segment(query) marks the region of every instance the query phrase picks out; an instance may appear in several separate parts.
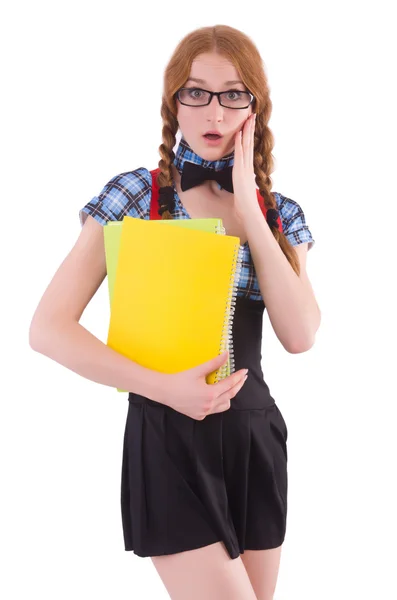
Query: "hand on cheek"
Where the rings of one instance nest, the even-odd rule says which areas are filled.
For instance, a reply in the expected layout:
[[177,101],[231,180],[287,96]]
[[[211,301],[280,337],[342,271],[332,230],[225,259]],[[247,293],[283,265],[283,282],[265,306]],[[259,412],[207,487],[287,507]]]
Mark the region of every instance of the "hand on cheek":
[[235,205],[236,212],[239,218],[243,219],[249,209],[258,207],[257,201],[254,166],[254,142],[255,120],[256,115],[253,112],[244,123],[242,129],[237,132],[235,138],[234,164],[232,173]]

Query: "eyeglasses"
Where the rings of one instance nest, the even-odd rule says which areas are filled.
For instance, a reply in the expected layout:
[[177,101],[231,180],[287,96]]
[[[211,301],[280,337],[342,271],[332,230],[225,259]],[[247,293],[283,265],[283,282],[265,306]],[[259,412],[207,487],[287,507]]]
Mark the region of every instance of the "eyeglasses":
[[230,90],[222,92],[213,92],[199,88],[180,88],[175,94],[175,95],[181,103],[187,106],[192,106],[196,107],[209,105],[214,95],[218,97],[219,104],[224,107],[235,109],[242,109],[247,108],[254,101],[255,97],[249,92],[237,90]]

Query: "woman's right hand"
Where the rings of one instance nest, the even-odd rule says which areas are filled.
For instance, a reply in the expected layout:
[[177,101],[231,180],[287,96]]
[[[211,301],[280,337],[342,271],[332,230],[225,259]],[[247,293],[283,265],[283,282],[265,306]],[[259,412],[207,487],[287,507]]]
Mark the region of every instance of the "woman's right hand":
[[167,374],[165,380],[166,384],[161,392],[161,397],[158,401],[185,415],[197,420],[203,420],[207,415],[228,410],[230,406],[230,401],[243,386],[247,377],[245,368],[231,374],[217,383],[211,384],[206,383],[206,376],[219,368],[228,361],[228,350],[222,354],[193,368],[173,374]]

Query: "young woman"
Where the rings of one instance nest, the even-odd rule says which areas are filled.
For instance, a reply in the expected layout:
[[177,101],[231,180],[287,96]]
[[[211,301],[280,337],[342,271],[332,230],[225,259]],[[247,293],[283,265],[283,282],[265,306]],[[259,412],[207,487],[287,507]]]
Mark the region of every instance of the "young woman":
[[[261,368],[262,319],[265,306],[276,335],[288,353],[306,352],[313,344],[321,316],[305,268],[307,250],[315,244],[299,203],[271,190],[273,136],[268,126],[272,105],[260,55],[251,40],[240,31],[224,25],[194,30],[179,43],[166,69],[161,110],[163,126],[158,167],[159,208],[157,216],[172,219],[221,217],[227,234],[239,237],[244,250],[233,324],[234,373],[212,386],[204,378],[228,360],[224,354],[192,369],[171,375],[151,371],[113,351],[78,324],[82,313],[106,275],[102,226],[109,220],[122,220],[125,215],[149,220],[153,182],[150,170],[143,167],[114,176],[80,212],[82,230],[73,248],[59,268],[39,304],[31,324],[30,338],[32,347],[94,382],[130,390],[122,466],[121,505],[125,550],[151,559],[172,599],[273,599],[287,517],[287,425],[265,382]],[[178,130],[183,134],[174,155]]]

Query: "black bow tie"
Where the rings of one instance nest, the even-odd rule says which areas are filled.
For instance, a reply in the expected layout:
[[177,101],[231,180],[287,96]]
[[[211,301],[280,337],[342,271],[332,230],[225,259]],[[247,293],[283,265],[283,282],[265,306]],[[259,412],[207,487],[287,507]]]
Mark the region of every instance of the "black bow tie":
[[215,180],[220,184],[222,188],[226,189],[228,192],[233,193],[232,166],[223,169],[219,171],[189,162],[185,161],[183,165],[181,180],[181,187],[182,191],[185,191],[200,184],[201,183],[206,180]]

